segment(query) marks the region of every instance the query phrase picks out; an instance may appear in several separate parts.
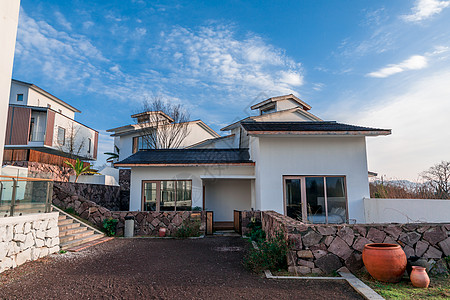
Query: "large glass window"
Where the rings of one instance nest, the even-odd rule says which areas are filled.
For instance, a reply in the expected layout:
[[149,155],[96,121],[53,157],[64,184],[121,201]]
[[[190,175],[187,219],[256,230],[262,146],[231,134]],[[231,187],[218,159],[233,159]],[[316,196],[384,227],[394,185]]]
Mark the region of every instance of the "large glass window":
[[143,186],[143,211],[177,211],[192,210],[192,182],[189,180],[174,180],[172,181],[144,181]]
[[304,222],[316,224],[333,223],[344,223],[348,220],[347,211],[347,202],[345,186],[345,177],[341,176],[285,176],[285,192],[286,214],[290,217]]
[[152,149],[151,145],[148,143],[147,139],[141,136],[137,137],[134,137],[133,140],[133,153],[135,153],[140,150]]
[[59,145],[64,145],[65,143],[65,129],[61,127],[58,127],[57,137],[57,141]]

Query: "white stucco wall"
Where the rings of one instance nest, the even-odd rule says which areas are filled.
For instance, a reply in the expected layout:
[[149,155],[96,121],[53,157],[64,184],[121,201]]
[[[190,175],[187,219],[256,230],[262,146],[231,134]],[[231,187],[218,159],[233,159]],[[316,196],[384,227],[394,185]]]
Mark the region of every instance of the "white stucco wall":
[[251,180],[245,179],[223,179],[221,180],[205,180],[205,193],[206,197],[205,202],[206,210],[214,212],[214,221],[224,222],[225,221],[233,221],[233,210],[251,210]]
[[[84,143],[79,154],[79,156],[92,158],[94,153],[95,131],[70,119],[67,117],[56,112],[55,116],[55,120],[53,136],[53,148],[67,152],[69,151],[68,146],[68,141],[70,138],[72,125],[74,134],[75,133],[74,139],[74,143],[76,150],[84,140]],[[66,139],[64,145],[60,145],[58,142],[58,127],[61,127],[65,129]],[[91,150],[88,154],[88,138],[92,139],[91,140]]]
[[430,223],[450,223],[450,200],[426,199],[390,199],[366,198],[364,201],[365,215],[366,223],[419,223],[423,222]]
[[203,181],[200,176],[204,176],[213,177],[211,176],[221,177],[229,175],[254,175],[253,167],[249,166],[216,166],[214,167],[135,167],[131,168],[130,201],[130,210],[132,211],[141,210],[142,185],[142,181],[147,180],[192,180],[192,207],[203,207]]
[[2,164],[3,158],[3,152],[5,137],[8,108],[8,104],[10,89],[14,55],[16,37],[20,4],[20,0],[2,0],[0,3],[0,80],[0,165]]
[[[12,82],[11,85],[9,101],[10,104],[21,105],[28,105],[28,95],[29,89],[27,86],[19,84]],[[17,101],[17,95],[19,94],[23,94],[23,101]]]
[[366,155],[365,137],[264,137],[259,139],[259,143],[252,141],[252,159],[256,160],[256,168],[255,173],[256,177],[255,188],[257,209],[268,210],[274,210],[280,213],[285,213],[283,201],[283,175],[339,175],[346,176],[346,180],[349,215],[350,222],[354,220],[359,223],[365,223],[363,198],[369,197],[368,175]]

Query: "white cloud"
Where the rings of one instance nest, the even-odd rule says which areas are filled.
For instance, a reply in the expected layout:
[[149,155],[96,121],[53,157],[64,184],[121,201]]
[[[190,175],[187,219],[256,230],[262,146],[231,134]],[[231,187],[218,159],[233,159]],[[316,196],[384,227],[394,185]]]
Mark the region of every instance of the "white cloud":
[[227,90],[266,91],[276,93],[297,93],[293,90],[303,85],[303,72],[302,65],[286,55],[283,51],[267,43],[257,35],[249,35],[243,39],[238,39],[232,30],[223,26],[206,26],[195,30],[177,27],[168,32],[161,32],[162,41],[161,45],[152,49],[152,54],[158,57],[158,61],[170,68],[173,77],[186,83],[201,83],[216,89]]
[[86,21],[84,22],[83,23],[83,27],[85,30],[90,29],[93,25],[94,27],[95,23],[91,21]]
[[431,17],[436,14],[440,13],[442,10],[450,5],[450,1],[428,0],[418,0],[415,5],[412,9],[412,14],[406,15],[401,16],[405,21],[416,22],[424,20]]
[[427,67],[428,63],[428,59],[424,56],[419,55],[415,55],[402,62],[398,64],[392,64],[377,71],[366,74],[370,77],[381,78],[385,78],[389,76],[409,70],[418,70]]
[[72,26],[70,22],[68,22],[64,15],[61,12],[57,11],[54,13],[56,18],[57,22],[61,25],[67,30],[71,31],[72,30]]

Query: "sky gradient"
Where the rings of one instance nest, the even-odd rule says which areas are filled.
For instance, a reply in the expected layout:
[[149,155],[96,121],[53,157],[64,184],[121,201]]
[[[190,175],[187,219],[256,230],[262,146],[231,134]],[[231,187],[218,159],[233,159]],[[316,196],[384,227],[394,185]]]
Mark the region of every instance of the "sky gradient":
[[[99,154],[112,150],[112,140],[104,130],[132,123],[130,116],[140,109],[142,101],[158,94],[183,104],[190,112],[192,119],[201,119],[217,131],[222,127],[250,114],[249,106],[270,97],[293,93],[312,106],[312,113],[324,119],[358,125],[392,129],[392,136],[367,138],[369,170],[391,178],[416,180],[419,172],[442,160],[450,160],[450,6],[450,1],[424,0],[414,1],[162,1],[123,0],[117,1],[40,1],[21,0],[13,78],[35,84],[81,110],[76,119],[100,132]],[[105,156],[100,155],[96,165],[104,164]]]

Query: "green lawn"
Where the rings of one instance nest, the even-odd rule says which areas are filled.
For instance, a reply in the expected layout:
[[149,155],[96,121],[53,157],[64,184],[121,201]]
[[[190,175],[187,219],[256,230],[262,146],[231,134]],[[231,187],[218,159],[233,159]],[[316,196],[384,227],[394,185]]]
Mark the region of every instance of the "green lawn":
[[358,274],[358,277],[383,297],[386,299],[444,299],[450,299],[450,276],[432,277],[431,278],[430,284],[428,289],[415,288],[407,278],[402,279],[402,281],[398,283],[385,283],[377,281],[371,277],[367,272],[363,274]]

